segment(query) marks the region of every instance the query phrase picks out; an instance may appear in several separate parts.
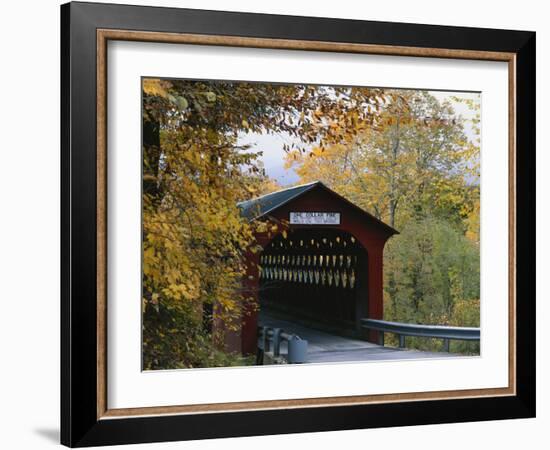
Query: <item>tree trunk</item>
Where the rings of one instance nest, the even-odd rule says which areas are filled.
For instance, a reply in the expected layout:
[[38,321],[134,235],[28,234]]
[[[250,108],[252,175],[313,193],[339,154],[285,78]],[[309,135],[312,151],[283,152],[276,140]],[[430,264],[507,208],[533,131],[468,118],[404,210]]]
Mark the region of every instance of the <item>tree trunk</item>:
[[143,120],[142,136],[143,140],[143,194],[150,195],[154,203],[157,203],[160,199],[159,171],[161,150],[160,149],[160,123],[149,117]]

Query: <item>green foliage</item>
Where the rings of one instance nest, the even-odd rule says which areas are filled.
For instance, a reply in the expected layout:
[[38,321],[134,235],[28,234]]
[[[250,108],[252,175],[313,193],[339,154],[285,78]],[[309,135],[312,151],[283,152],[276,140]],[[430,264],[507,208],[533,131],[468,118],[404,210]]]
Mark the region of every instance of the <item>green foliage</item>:
[[221,367],[247,365],[240,354],[221,351],[214,343],[210,334],[197,325],[196,311],[186,308],[186,302],[163,302],[156,307],[148,304],[144,309],[143,322],[143,370],[168,369],[175,369],[199,367]]
[[[387,277],[385,303],[385,319],[399,322],[442,325],[469,326],[479,326],[479,301],[480,295],[479,272],[479,250],[477,245],[464,236],[463,232],[444,219],[427,218],[409,221],[400,235],[396,236],[388,243],[385,253],[385,269],[391,276]],[[441,350],[443,344],[438,340],[408,338],[407,346],[430,350]],[[460,351],[469,352],[468,346],[459,346]]]
[[393,273],[392,284],[386,289],[391,295],[391,301],[387,310],[387,317],[391,320],[429,324],[447,325],[451,323],[456,301],[479,299],[479,255],[477,247],[460,232],[447,222],[440,219],[427,218],[410,221],[402,230],[400,235],[394,237],[388,244],[385,251],[385,265],[387,271]]

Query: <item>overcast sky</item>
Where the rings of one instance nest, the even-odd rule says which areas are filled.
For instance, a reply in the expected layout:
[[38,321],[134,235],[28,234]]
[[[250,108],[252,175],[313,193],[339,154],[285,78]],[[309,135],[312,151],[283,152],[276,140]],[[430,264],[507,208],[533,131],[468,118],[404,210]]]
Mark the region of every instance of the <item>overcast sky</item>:
[[[293,142],[293,138],[285,133],[271,134],[265,134],[249,133],[242,135],[239,139],[239,145],[251,145],[251,151],[261,151],[264,153],[261,158],[268,176],[274,179],[282,186],[288,186],[294,184],[299,181],[298,177],[293,170],[286,170],[284,167],[284,159],[285,153],[283,149],[284,142],[288,144]],[[464,104],[453,101],[450,97],[458,97],[468,99],[479,99],[482,94],[472,93],[465,93],[434,91],[428,91],[440,101],[449,100],[452,104],[455,110],[457,117],[461,116],[470,121],[473,117],[473,112]],[[469,140],[473,138],[473,133],[468,121],[464,131]]]

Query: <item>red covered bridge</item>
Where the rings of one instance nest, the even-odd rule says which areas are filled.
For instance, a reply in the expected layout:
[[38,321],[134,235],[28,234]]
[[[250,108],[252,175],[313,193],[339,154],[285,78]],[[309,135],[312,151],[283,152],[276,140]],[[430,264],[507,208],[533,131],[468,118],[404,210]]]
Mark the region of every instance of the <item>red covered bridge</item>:
[[[275,311],[300,323],[339,334],[360,337],[362,333],[359,320],[363,318],[383,319],[383,251],[385,243],[397,231],[364,210],[330,189],[321,182],[314,182],[278,191],[240,204],[243,216],[251,221],[262,220],[277,225],[277,233],[264,232],[257,234],[256,239],[263,251],[247,253],[247,276],[244,282],[246,292],[255,297],[262,310]],[[241,332],[226,337],[229,350],[250,354],[255,352],[257,343],[258,311],[249,312],[244,314]],[[373,341],[375,336],[365,336]]]

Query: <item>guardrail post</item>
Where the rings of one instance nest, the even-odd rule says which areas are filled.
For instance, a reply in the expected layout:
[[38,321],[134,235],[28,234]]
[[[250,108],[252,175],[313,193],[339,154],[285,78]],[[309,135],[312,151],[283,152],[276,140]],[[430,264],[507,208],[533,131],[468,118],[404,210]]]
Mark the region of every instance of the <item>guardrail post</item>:
[[269,343],[269,339],[268,332],[269,328],[265,326],[263,328],[263,349],[264,353],[269,351],[270,346]]
[[264,361],[264,348],[263,350],[264,343],[263,345],[264,333],[263,328],[258,328],[258,335],[259,333],[256,354],[256,365],[263,365]]
[[399,348],[405,348],[405,336],[400,334],[398,334],[399,344]]
[[450,339],[443,339],[443,343],[444,351],[446,352],[450,352]]
[[276,357],[280,356],[281,333],[283,331],[279,328],[274,328],[273,331],[273,335],[272,339],[273,345],[273,353],[274,357]]
[[384,332],[382,331],[378,331],[378,343],[380,346],[384,346]]
[[302,339],[295,335],[288,341],[288,363],[290,364],[303,363],[307,362],[307,357],[308,341]]

